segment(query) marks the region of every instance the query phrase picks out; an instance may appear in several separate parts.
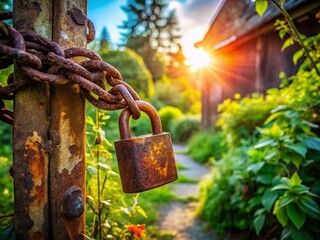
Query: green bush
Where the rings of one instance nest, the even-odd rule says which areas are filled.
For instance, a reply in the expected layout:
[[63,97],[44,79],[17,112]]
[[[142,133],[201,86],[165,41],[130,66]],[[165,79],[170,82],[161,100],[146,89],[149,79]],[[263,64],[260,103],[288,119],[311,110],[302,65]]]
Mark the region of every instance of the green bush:
[[146,67],[142,58],[131,49],[126,49],[125,51],[113,50],[102,54],[101,56],[103,60],[109,63],[118,69],[123,77],[124,81],[128,83],[133,89],[137,91],[141,98],[148,98],[154,95],[154,87],[151,75]]
[[171,125],[173,120],[176,119],[177,119],[183,116],[183,114],[180,109],[170,106],[166,106],[162,108],[158,111],[162,124],[163,131],[168,132],[170,131],[170,125]]
[[243,142],[243,139],[248,139],[247,136],[250,135],[254,137],[258,136],[257,126],[262,126],[266,118],[270,115],[270,111],[278,105],[282,103],[284,100],[278,97],[279,89],[269,89],[266,96],[259,94],[252,94],[251,96],[242,98],[241,100],[237,100],[231,101],[231,99],[226,99],[223,103],[219,105],[218,110],[220,113],[219,118],[217,122],[217,126],[221,127],[221,128],[227,137],[228,144],[235,147],[240,146],[243,144],[249,144]]
[[184,143],[185,143],[189,140],[191,136],[199,131],[200,127],[200,117],[198,116],[183,116],[183,117],[173,120],[170,129],[171,134],[172,132],[172,137],[173,141]]
[[211,157],[215,160],[219,160],[221,159],[224,152],[226,152],[225,138],[222,132],[220,131],[208,131],[206,132],[200,132],[193,136],[188,143],[188,153],[191,157],[193,159],[197,161],[197,162],[204,163],[208,162]]
[[[203,183],[201,194],[200,214],[206,219],[211,226],[221,233],[236,229],[245,232],[244,239],[253,238],[256,233],[258,239],[264,238],[301,239],[319,239],[320,210],[319,206],[320,182],[319,176],[320,164],[320,140],[318,131],[320,120],[319,116],[320,96],[320,78],[314,71],[302,71],[283,82],[290,84],[277,91],[269,91],[265,98],[248,97],[241,100],[225,102],[219,121],[223,131],[230,143],[227,153],[221,161],[214,163],[215,169],[210,179]],[[265,106],[271,103],[273,98],[277,105],[268,113]],[[255,118],[246,115],[250,113],[247,109],[255,109]],[[249,123],[243,120],[245,116]],[[261,113],[258,111],[261,106]]]

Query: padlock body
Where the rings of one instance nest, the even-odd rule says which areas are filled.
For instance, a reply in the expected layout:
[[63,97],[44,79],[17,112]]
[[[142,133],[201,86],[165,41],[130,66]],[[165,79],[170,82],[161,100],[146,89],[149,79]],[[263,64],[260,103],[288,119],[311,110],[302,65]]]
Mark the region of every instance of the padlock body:
[[116,153],[120,174],[123,191],[126,193],[135,193],[144,191],[158,187],[171,182],[178,178],[170,133],[160,133],[162,134],[151,135],[147,135],[115,141],[115,145]]

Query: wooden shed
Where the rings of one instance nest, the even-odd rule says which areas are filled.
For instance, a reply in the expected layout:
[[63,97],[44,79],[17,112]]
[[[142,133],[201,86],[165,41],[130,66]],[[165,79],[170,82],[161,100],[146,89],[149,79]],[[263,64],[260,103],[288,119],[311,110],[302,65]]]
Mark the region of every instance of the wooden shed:
[[[281,50],[283,42],[279,37],[278,32],[274,30],[274,26],[275,20],[282,18],[281,12],[270,3],[268,9],[261,18],[255,11],[255,3],[251,0],[222,0],[217,10],[212,19],[211,26],[202,41],[197,43],[195,47],[202,48],[213,56],[213,63],[211,68],[204,73],[202,81],[202,127],[207,128],[211,126],[217,114],[217,105],[227,98],[233,98],[234,94],[239,93],[242,97],[253,92],[264,92],[269,88],[278,87],[280,82],[278,74],[282,71],[290,76],[297,71],[297,66],[293,63],[292,58],[293,54],[299,47],[298,45],[292,46],[282,52]],[[286,0],[285,7],[295,21],[296,25],[300,32],[308,36],[319,34],[320,27],[319,20],[315,16],[320,10],[320,1],[316,0]]]

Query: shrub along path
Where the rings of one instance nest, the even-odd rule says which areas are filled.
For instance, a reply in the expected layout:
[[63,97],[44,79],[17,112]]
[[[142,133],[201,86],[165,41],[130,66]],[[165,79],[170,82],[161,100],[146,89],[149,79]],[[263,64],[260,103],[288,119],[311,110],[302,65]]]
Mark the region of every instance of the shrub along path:
[[[170,185],[171,189],[176,193],[181,200],[174,201],[169,204],[159,207],[159,219],[158,223],[159,229],[175,233],[177,235],[172,239],[178,240],[182,240],[186,239],[191,240],[218,240],[218,237],[211,231],[205,229],[205,222],[197,217],[195,211],[198,204],[196,200],[186,201],[182,201],[185,199],[197,199],[199,196],[199,188],[197,183],[177,183]],[[187,155],[176,153],[175,156],[177,164],[183,165],[186,169],[180,170],[179,174],[191,179],[201,180],[206,175],[209,173],[208,169],[190,159]],[[182,151],[186,146],[174,145],[174,151]]]

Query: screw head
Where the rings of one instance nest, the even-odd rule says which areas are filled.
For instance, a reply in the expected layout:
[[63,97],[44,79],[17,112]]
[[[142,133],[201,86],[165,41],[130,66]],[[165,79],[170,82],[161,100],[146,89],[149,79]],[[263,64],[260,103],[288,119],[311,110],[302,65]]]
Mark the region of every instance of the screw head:
[[65,192],[64,203],[63,201],[65,215],[68,217],[73,218],[77,218],[81,216],[84,211],[83,199],[81,189],[78,187],[71,187]]

